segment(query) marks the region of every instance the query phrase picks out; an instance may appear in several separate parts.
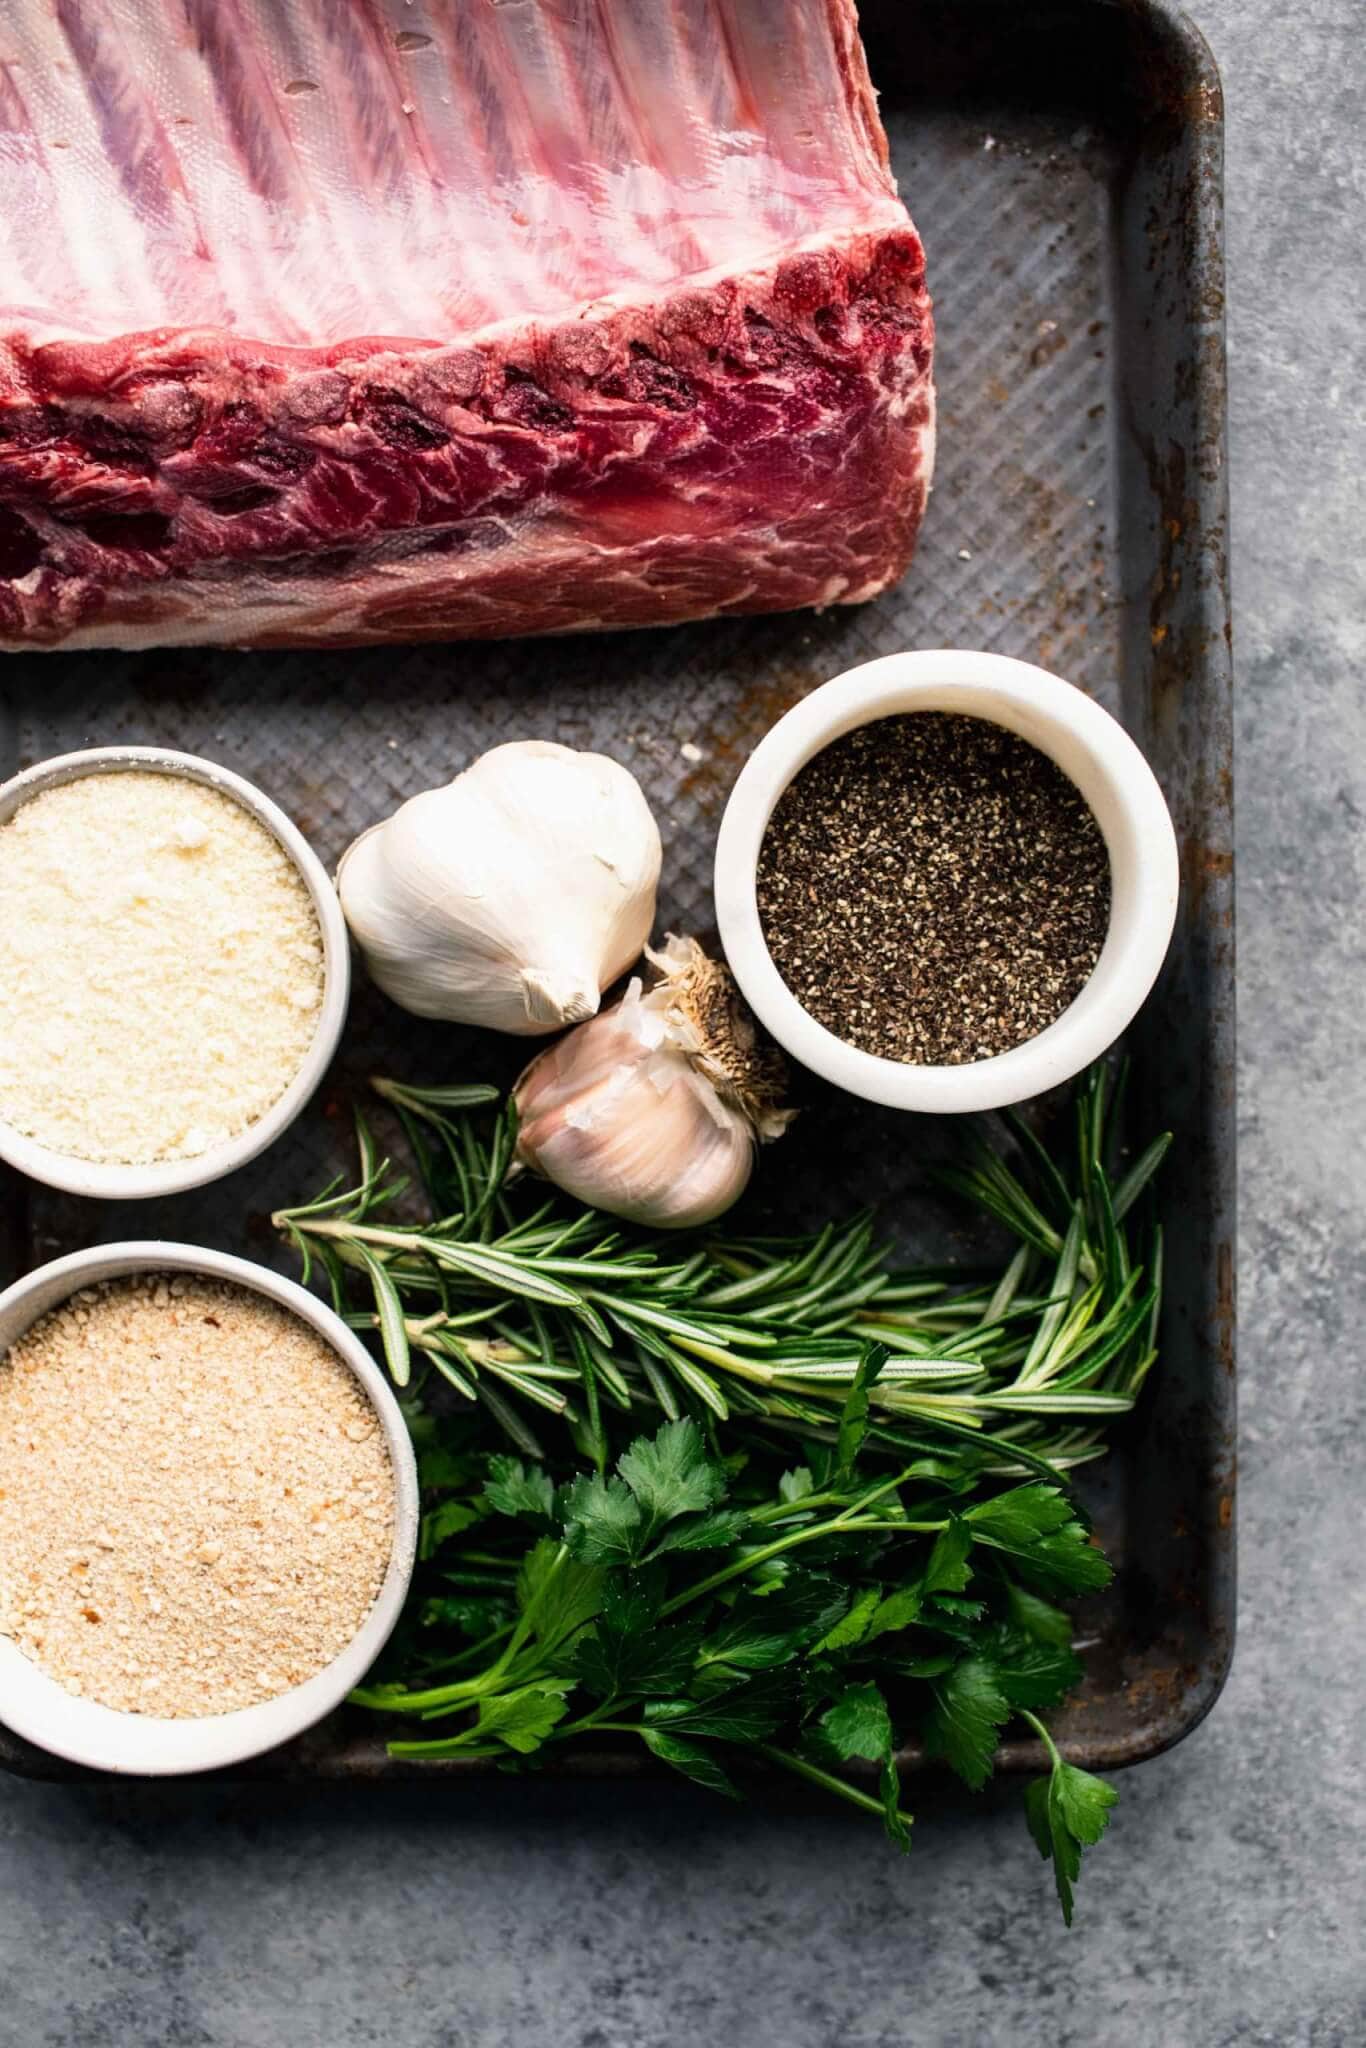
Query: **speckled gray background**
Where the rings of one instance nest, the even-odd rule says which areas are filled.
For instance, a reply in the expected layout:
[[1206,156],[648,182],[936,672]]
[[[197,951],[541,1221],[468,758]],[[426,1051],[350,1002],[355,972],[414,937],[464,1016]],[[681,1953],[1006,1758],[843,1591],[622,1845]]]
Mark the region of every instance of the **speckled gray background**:
[[0,2043],[5,2048],[502,2048],[633,2048],[741,2042],[760,2048],[874,2048],[874,2044],[1201,2048],[1352,2048],[1366,2040],[1363,1822],[1362,1374],[1366,924],[1361,916],[1366,796],[1366,356],[1362,240],[1366,217],[1366,20],[1360,0],[1201,0],[1195,10],[1221,58],[1230,105],[1230,260],[1240,823],[1243,1153],[1242,1637],[1232,1682],[1213,1718],[1175,1753],[1128,1774],[1111,1839],[1090,1861],[1074,1933],[1054,1927],[1015,1807],[925,1809],[917,1855],[901,1865],[854,1821],[725,1813],[690,1792],[489,1786],[439,1798],[419,1789],[118,1794],[0,1782]]

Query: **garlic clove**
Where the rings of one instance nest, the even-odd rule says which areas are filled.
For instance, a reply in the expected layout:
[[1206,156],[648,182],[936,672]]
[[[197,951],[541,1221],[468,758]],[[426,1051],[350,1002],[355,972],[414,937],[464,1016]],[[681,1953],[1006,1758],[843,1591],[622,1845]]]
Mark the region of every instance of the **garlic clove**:
[[776,1091],[785,1077],[780,1059],[764,1046],[726,970],[708,959],[695,942],[672,939],[655,959],[661,978],[647,994],[635,978],[620,1001],[544,1050],[529,1066],[513,1090],[519,1114],[518,1160],[590,1206],[658,1228],[696,1227],[712,1221],[734,1204],[749,1181],[759,1140],[780,1134],[791,1114],[778,1106]]
[[698,1227],[725,1213],[742,1194],[751,1176],[755,1149],[750,1126],[740,1113],[721,1103],[707,1082],[677,1063],[665,1083],[644,1064],[612,1070],[567,1101],[529,1117],[520,1128],[518,1153],[523,1162],[581,1201],[623,1218],[662,1228]]
[[643,1046],[660,1043],[663,1033],[643,1011],[640,979],[633,978],[624,997],[589,1023],[565,1035],[536,1057],[516,1084],[515,1093],[523,1130],[532,1117],[549,1114],[576,1100],[597,1076],[628,1071],[636,1065]]
[[553,1030],[589,1019],[596,1014],[600,1001],[600,991],[595,982],[586,981],[583,976],[558,974],[535,968],[525,968],[520,976],[526,1015],[536,1029]]

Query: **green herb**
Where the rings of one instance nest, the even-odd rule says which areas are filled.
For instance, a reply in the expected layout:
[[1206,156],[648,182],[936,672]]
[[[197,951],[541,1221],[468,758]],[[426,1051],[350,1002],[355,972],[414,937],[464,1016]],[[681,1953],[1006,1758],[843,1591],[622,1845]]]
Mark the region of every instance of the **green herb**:
[[[321,1264],[339,1306],[356,1326],[378,1330],[395,1380],[403,1385],[416,1359],[487,1413],[525,1456],[542,1456],[544,1415],[563,1418],[581,1455],[603,1470],[619,1415],[694,1415],[752,1430],[891,1458],[948,1455],[959,1474],[1050,1477],[1103,1453],[1103,1427],[1131,1410],[1151,1363],[1160,1283],[1160,1238],[1151,1230],[1138,1251],[1123,1221],[1161,1161],[1166,1141],[1153,1145],[1123,1179],[1111,1178],[1117,1140],[1104,1071],[1096,1068],[1079,1087],[1074,1157],[1064,1171],[1016,1118],[1014,1161],[982,1139],[965,1166],[943,1172],[943,1182],[998,1219],[1020,1242],[1000,1278],[977,1284],[937,1270],[898,1271],[866,1215],[808,1237],[755,1239],[626,1232],[614,1219],[558,1198],[531,1202],[507,1181],[515,1128],[510,1108],[489,1120],[490,1089],[421,1089],[376,1082],[409,1137],[431,1221],[406,1220],[407,1180],[391,1177],[361,1119],[363,1180],[273,1219],[301,1251],[306,1275]],[[364,1283],[367,1306],[350,1306],[350,1277]]]
[[1030,1831],[1043,1857],[1053,1861],[1057,1889],[1065,1922],[1070,1928],[1073,1916],[1073,1886],[1079,1876],[1082,1848],[1099,1842],[1118,1794],[1108,1782],[1063,1761],[1045,1727],[1031,1712],[1025,1715],[1046,1746],[1053,1764],[1049,1778],[1033,1782],[1026,1792],[1026,1809]]
[[1018,1121],[942,1177],[1010,1230],[1017,1244],[1002,1272],[984,1281],[897,1269],[865,1216],[805,1238],[675,1237],[628,1232],[601,1214],[509,1184],[514,1128],[489,1091],[376,1086],[407,1132],[420,1190],[393,1176],[362,1122],[362,1181],[275,1218],[355,1326],[373,1330],[404,1395],[419,1454],[425,1509],[413,1597],[383,1663],[355,1699],[398,1722],[390,1751],[406,1759],[482,1758],[512,1766],[582,1740],[631,1742],[711,1790],[735,1796],[755,1762],[787,1771],[877,1817],[899,1849],[910,1845],[897,1760],[915,1743],[978,1788],[991,1773],[1002,1732],[1019,1717],[1039,1731],[1053,1769],[1028,1795],[1029,1826],[1054,1865],[1067,1918],[1083,1846],[1099,1839],[1114,1793],[1062,1760],[1040,1720],[1080,1678],[1063,1603],[1111,1578],[1064,1474],[1103,1450],[1103,1425],[1131,1408],[1154,1356],[1161,1255],[1155,1232],[1135,1240],[1131,1218],[1165,1143],[1117,1176],[1114,1108],[1099,1070],[1078,1086],[1073,1156],[1061,1163]]
[[[843,1470],[823,1451],[799,1488],[760,1452],[730,1473],[695,1420],[685,1417],[631,1443],[609,1474],[580,1471],[556,1483],[550,1472],[495,1454],[482,1487],[466,1479],[464,1496],[436,1488],[424,1520],[427,1583],[439,1583],[475,1557],[515,1618],[485,1662],[460,1652],[451,1676],[442,1593],[419,1595],[390,1660],[405,1677],[371,1682],[353,1697],[365,1707],[420,1725],[392,1740],[391,1753],[409,1759],[483,1758],[510,1763],[591,1736],[636,1739],[655,1757],[710,1788],[730,1795],[755,1759],[783,1768],[881,1819],[892,1842],[906,1849],[912,1820],[902,1809],[897,1757],[915,1736],[976,1789],[989,1778],[1001,1729],[1018,1713],[1043,1732],[1033,1710],[1057,1705],[1081,1671],[1060,1631],[1067,1619],[1013,1576],[1044,1545],[1049,1582],[1069,1594],[1108,1578],[1108,1567],[1062,1494],[1030,1481],[995,1498],[996,1517],[957,1514],[940,1481],[915,1471]],[[1092,1811],[1108,1788],[1056,1760],[1051,1781],[1030,1790],[1029,1818],[1036,1835],[1044,1815],[1068,1913],[1082,1843],[1099,1837]],[[459,1439],[470,1420],[456,1417],[445,1426]],[[1004,1528],[1017,1548],[1006,1554],[995,1539]],[[877,1793],[857,1781],[871,1766]],[[476,1522],[478,1544],[461,1545]]]

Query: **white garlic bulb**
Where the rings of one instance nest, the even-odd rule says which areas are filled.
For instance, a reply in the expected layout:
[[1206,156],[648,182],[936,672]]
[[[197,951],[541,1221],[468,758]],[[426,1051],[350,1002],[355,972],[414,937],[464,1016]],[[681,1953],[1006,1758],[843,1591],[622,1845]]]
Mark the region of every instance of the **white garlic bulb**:
[[356,841],[342,861],[336,881],[345,915],[375,981],[394,1001],[415,1014],[526,1035],[547,1034],[597,1013],[602,992],[639,957],[653,922],[662,848],[656,822],[634,777],[611,758],[540,740],[494,747],[447,785],[418,795]]
[[633,978],[623,999],[537,1056],[513,1090],[519,1114],[518,1160],[588,1205],[658,1228],[685,1228],[710,1222],[732,1206],[750,1179],[757,1142],[778,1137],[793,1115],[778,1106],[787,1075],[778,1053],[760,1045],[754,1024],[727,970],[707,957],[694,940],[670,937],[661,953],[647,954],[662,976],[648,992]]

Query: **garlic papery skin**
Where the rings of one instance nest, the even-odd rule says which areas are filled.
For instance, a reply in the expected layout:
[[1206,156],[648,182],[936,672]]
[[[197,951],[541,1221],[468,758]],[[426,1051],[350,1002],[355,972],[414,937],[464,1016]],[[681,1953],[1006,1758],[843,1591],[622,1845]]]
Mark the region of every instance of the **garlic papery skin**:
[[541,740],[506,743],[483,755],[449,784],[410,799],[392,817],[361,835],[344,857],[336,879],[343,910],[373,979],[397,1004],[414,1014],[525,1035],[548,1034],[596,1014],[603,992],[639,958],[652,926],[662,854],[658,828],[635,777],[612,759]]
[[566,1035],[534,1060],[513,1090],[520,1120],[516,1154],[520,1162],[591,1207],[659,1229],[690,1228],[711,1222],[731,1207],[748,1185],[758,1141],[778,1136],[792,1117],[777,1101],[786,1077],[780,1057],[759,1046],[755,1027],[726,969],[709,959],[695,941],[670,937],[662,953],[648,955],[662,977],[649,991],[635,978],[618,1004]]

